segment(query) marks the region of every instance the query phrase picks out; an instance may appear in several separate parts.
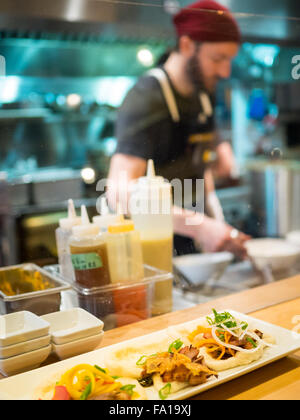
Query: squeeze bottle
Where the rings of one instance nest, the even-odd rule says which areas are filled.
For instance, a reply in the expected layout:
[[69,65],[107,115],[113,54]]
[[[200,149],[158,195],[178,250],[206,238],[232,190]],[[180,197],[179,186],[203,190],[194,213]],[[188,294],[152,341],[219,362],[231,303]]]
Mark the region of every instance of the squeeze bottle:
[[58,257],[58,261],[60,266],[60,272],[65,279],[70,282],[74,281],[74,272],[71,260],[70,252],[69,247],[69,240],[72,234],[72,229],[73,227],[81,224],[81,218],[77,216],[74,205],[73,200],[69,199],[68,202],[68,217],[59,220],[59,226],[55,232]]
[[[155,175],[154,165],[153,160],[148,160],[146,176],[139,178],[131,195],[130,210],[131,216],[136,228],[140,232],[144,264],[146,264],[168,272],[172,272],[173,242],[172,192],[171,184],[162,177]],[[154,298],[152,308],[152,315],[160,315],[172,311],[172,292],[173,284],[172,279],[168,279],[155,284]]]
[[90,222],[85,206],[81,206],[81,225],[72,228],[72,235],[69,242],[72,262],[75,273],[75,280],[78,285],[85,288],[99,287],[110,283],[110,279],[107,256],[107,250],[104,236],[100,232],[100,227]]
[[94,216],[93,219],[93,223],[100,227],[100,231],[102,232],[106,232],[108,228],[109,225],[113,224],[122,220],[122,218],[119,214],[111,213],[110,213],[106,197],[101,197],[101,215]]
[[142,283],[144,276],[144,272],[140,234],[134,227],[132,220],[126,220],[121,216],[121,221],[108,226],[107,239],[107,245],[110,274],[112,284],[118,285],[112,290],[116,322],[116,325],[119,326],[149,318],[151,314],[150,309],[150,290],[144,285],[136,285],[136,283]]

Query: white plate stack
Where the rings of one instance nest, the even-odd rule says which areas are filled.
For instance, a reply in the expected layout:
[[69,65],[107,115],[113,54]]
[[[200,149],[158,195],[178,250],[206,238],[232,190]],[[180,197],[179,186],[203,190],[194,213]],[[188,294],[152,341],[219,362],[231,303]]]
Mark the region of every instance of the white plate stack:
[[72,308],[74,309],[56,312],[42,316],[41,318],[50,324],[50,331],[52,348],[52,352],[56,354],[60,360],[65,359],[79,354],[88,352],[96,349],[102,340],[104,334],[103,329],[104,323],[93,315],[81,308]]
[[29,311],[22,311],[0,316],[0,371],[3,375],[8,376],[12,375],[36,368],[48,357],[51,351],[51,347],[50,343],[51,337],[49,333],[50,325],[47,321]]

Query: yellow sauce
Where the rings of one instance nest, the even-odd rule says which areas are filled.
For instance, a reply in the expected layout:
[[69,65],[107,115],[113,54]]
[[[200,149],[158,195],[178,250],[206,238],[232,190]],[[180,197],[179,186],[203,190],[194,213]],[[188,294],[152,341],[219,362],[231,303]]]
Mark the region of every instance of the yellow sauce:
[[[172,235],[171,237],[156,239],[142,239],[143,260],[145,264],[149,265],[168,272],[172,272],[173,239]],[[152,315],[158,315],[173,311],[172,310],[172,279],[168,279],[155,284],[154,297],[152,307]]]

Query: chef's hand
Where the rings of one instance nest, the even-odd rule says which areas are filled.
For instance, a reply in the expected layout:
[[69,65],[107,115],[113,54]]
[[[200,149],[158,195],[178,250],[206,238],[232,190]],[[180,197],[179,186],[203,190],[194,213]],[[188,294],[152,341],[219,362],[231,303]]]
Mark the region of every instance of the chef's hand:
[[197,241],[204,252],[216,252],[227,251],[233,253],[237,258],[242,259],[247,258],[247,251],[245,246],[245,242],[250,239],[250,236],[238,231],[226,223],[207,217],[205,217],[202,224],[197,228],[195,230],[195,235],[194,239]]
[[214,219],[204,214],[191,211],[174,206],[173,209],[173,221],[175,233],[192,238],[201,249],[205,252],[216,252],[227,251],[232,253],[237,257],[244,260],[247,256],[247,252],[245,246],[245,242],[251,238],[247,235],[238,231],[223,221]]
[[219,247],[218,251],[226,251],[230,252],[235,255],[238,259],[244,260],[248,257],[247,250],[245,246],[245,242],[252,238],[248,235],[244,234],[244,233],[232,228],[230,228],[229,236],[228,238],[228,234],[225,236]]

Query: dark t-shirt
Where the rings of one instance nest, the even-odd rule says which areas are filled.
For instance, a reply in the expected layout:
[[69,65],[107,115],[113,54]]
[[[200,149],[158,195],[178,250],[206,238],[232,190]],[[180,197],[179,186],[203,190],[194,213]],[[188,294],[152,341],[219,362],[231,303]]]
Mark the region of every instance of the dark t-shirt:
[[216,144],[213,115],[203,118],[203,110],[198,93],[190,97],[183,97],[176,91],[169,80],[177,105],[180,117],[180,122],[174,122],[171,116],[159,82],[155,77],[146,74],[138,80],[136,84],[128,93],[119,111],[116,127],[116,134],[118,142],[116,153],[120,153],[132,155],[148,160],[153,159],[157,173],[170,180],[174,178],[202,178],[205,169],[214,159],[214,151]]

